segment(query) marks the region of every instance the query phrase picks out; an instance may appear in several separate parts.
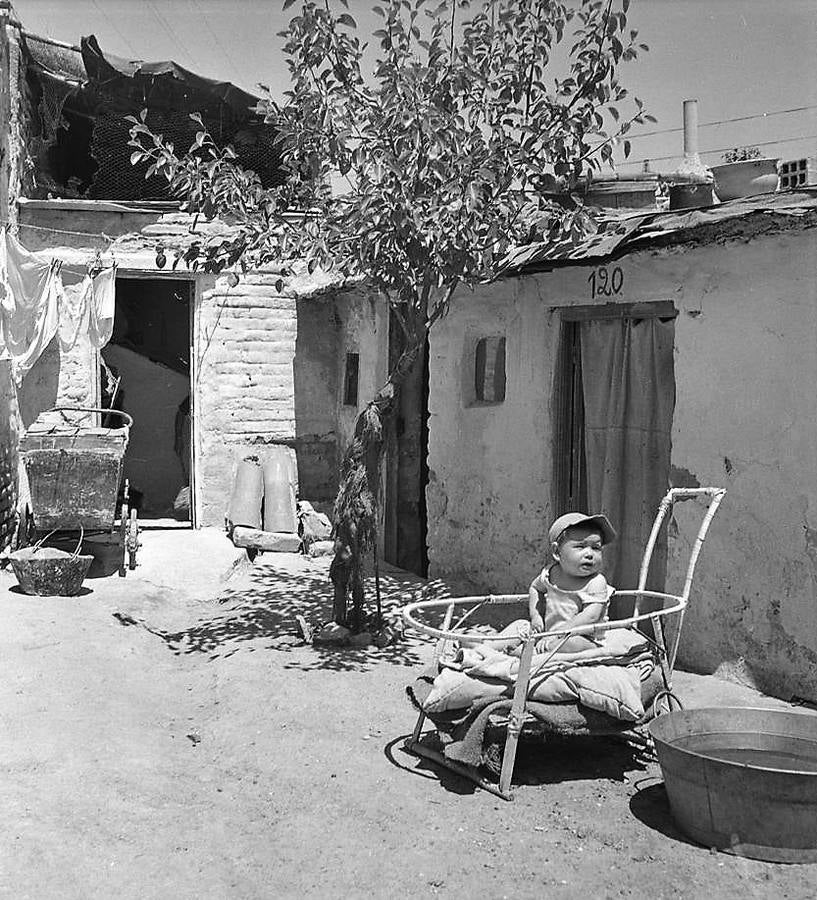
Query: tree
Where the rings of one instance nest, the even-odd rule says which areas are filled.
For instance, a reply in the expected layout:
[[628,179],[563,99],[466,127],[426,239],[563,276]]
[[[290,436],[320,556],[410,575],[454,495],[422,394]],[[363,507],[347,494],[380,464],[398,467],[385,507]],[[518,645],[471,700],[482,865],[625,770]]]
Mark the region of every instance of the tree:
[[[365,74],[364,51],[345,0],[305,0],[282,35],[292,82],[283,102],[263,101],[263,112],[281,135],[286,179],[280,187],[264,190],[255,174],[240,169],[230,148],[219,149],[202,127],[189,151],[182,155],[138,120],[132,119],[132,161],[150,160],[149,174],[163,172],[190,209],[207,216],[221,215],[237,225],[234,237],[189,248],[184,262],[213,272],[237,264],[302,260],[312,272],[318,266],[365,278],[387,298],[405,347],[386,383],[359,416],[353,441],[344,458],[335,509],[336,555],[332,565],[336,622],[347,623],[347,590],[353,597],[352,627],[360,626],[363,603],[362,557],[375,543],[384,422],[435,321],[444,315],[456,288],[489,279],[495,264],[511,247],[534,240],[578,238],[595,227],[588,211],[571,192],[586,173],[612,161],[613,147],[636,122],[655,121],[618,81],[618,67],[647,48],[627,26],[628,1],[590,0],[480,0],[471,11],[467,0],[444,0],[432,8],[425,0],[384,0],[372,10],[383,22],[373,35],[380,48],[371,75]],[[346,184],[343,192],[331,188],[338,176]],[[632,107],[625,117],[618,110],[622,101]]]

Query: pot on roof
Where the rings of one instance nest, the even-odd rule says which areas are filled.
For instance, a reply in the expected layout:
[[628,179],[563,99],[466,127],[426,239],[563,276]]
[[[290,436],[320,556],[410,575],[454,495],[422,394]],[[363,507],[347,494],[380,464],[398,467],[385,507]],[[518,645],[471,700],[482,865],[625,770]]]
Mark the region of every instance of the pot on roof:
[[724,201],[775,191],[778,185],[777,158],[757,158],[725,163],[711,167],[715,180],[715,189],[719,200]]

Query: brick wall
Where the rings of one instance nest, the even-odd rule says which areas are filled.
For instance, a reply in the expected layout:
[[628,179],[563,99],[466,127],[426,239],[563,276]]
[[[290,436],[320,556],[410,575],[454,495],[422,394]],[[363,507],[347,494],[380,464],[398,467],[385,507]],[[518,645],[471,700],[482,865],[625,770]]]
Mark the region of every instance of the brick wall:
[[[98,375],[96,367],[96,357],[86,335],[78,340],[75,346],[68,352],[61,352],[57,338],[52,340],[37,362],[26,375],[18,391],[19,406],[23,427],[27,428],[40,413],[57,405],[66,406],[96,406]],[[77,419],[88,419],[87,415]]]
[[365,405],[385,376],[387,324],[386,307],[364,291],[348,291],[303,299],[278,294],[274,286],[277,276],[247,275],[234,288],[224,279],[198,286],[194,327],[196,351],[195,379],[197,460],[196,483],[201,525],[222,525],[238,461],[249,452],[263,456],[263,445],[283,443],[296,449],[300,498],[330,509],[337,490],[339,460],[351,433],[357,408],[343,406],[341,395],[345,354],[350,350],[361,353],[359,407]]
[[[247,453],[263,456],[263,446],[282,443],[295,448],[299,472],[299,496],[329,508],[336,494],[339,458],[354,428],[355,416],[386,377],[387,317],[385,304],[360,287],[306,298],[276,292],[277,275],[257,273],[245,275],[232,287],[227,277],[185,272],[184,277],[195,281],[195,299],[192,310],[193,341],[192,368],[194,408],[195,498],[198,526],[223,526],[237,463]],[[54,342],[26,378],[19,395],[24,428],[41,412],[60,402],[70,405],[95,405],[99,383],[94,356],[85,342],[63,355]],[[110,250],[125,277],[174,278],[173,273],[156,269],[154,241],[180,235],[189,237],[189,217],[175,215],[162,225],[123,235]],[[95,250],[92,240],[86,248],[61,248],[59,233],[42,237],[43,245],[66,264],[63,271],[67,281],[71,269],[83,269]],[[340,394],[347,351],[360,355],[359,405],[343,406]],[[315,279],[302,279],[293,289],[305,291],[328,290],[327,278],[322,287]],[[85,209],[80,231],[95,232],[94,209]]]
[[337,323],[332,300],[302,300],[278,294],[274,286],[277,276],[248,275],[232,288],[223,277],[207,290],[200,290],[195,325],[196,363],[196,405],[198,460],[196,474],[201,526],[222,524],[237,462],[251,449],[256,454],[267,444],[284,443],[295,448],[299,467],[299,496],[320,501],[332,499],[336,490],[337,452],[336,422],[337,394]]

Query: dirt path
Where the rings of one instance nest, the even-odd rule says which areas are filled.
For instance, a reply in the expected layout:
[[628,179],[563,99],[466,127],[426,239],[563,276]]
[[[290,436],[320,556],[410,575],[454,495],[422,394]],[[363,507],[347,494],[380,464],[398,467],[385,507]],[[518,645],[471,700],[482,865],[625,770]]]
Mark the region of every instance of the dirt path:
[[[718,855],[688,842],[673,828],[656,765],[638,760],[622,745],[605,741],[550,746],[522,755],[515,803],[506,803],[405,754],[399,747],[415,718],[401,693],[431,648],[416,641],[396,650],[321,651],[287,644],[296,611],[314,621],[330,617],[325,563],[285,557],[234,577],[217,599],[134,578],[89,581],[92,593],[73,599],[28,598],[7,589],[15,581],[0,572],[3,626],[0,636],[0,783],[5,825],[0,833],[0,897],[63,898],[469,897],[813,898],[814,866],[779,866]],[[418,583],[393,572],[384,579],[387,603],[421,589]]]

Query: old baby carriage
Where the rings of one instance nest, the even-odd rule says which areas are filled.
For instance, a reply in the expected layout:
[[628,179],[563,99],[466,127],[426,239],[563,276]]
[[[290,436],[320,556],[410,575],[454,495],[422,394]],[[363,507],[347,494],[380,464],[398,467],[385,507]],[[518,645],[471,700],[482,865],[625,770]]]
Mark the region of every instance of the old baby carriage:
[[[86,407],[56,407],[41,414],[27,430],[21,441],[21,452],[29,484],[34,528],[41,543],[53,534],[78,533],[81,546],[83,537],[93,534],[108,535],[118,549],[120,576],[135,568],[139,545],[137,511],[129,505],[127,478],[120,494],[124,456],[133,420],[128,414],[117,410]],[[85,423],[77,424],[76,414],[115,415],[123,421],[120,427],[103,427]]]
[[[613,599],[632,601],[632,615],[602,624],[525,636],[518,659],[491,650],[490,642],[508,639],[464,627],[479,609],[526,601],[527,595],[492,595],[412,602],[402,610],[406,625],[438,639],[432,668],[407,689],[419,715],[412,735],[405,741],[404,749],[441,764],[505,799],[512,800],[511,783],[519,738],[542,738],[551,735],[588,735],[625,733],[644,743],[643,726],[657,715],[680,703],[672,692],[672,675],[695,569],[706,534],[726,491],[719,488],[672,488],[661,500],[642,559],[637,589],[616,591]],[[690,550],[683,587],[679,595],[645,589],[655,546],[676,502],[693,499],[706,500],[706,508]],[[559,653],[559,647],[572,635],[596,630],[601,650],[584,655]],[[490,735],[498,733],[503,737],[498,785],[484,776],[481,767],[490,748]],[[557,638],[555,651],[535,653],[535,644],[544,637]],[[422,733],[427,717],[436,727],[436,735]],[[429,625],[428,618],[444,610],[443,623]]]

